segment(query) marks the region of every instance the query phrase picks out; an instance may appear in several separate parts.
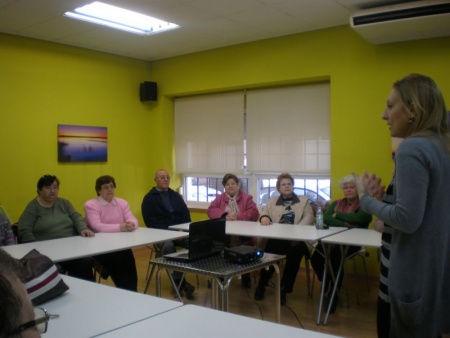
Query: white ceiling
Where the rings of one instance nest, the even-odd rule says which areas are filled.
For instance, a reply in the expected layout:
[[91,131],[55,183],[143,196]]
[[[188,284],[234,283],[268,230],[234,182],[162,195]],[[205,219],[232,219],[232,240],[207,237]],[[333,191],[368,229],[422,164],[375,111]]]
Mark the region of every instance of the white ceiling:
[[62,16],[65,13],[95,0],[0,0],[0,32],[56,42],[146,60],[155,60],[242,43],[348,24],[351,13],[359,10],[407,1],[345,0],[102,0],[102,2],[136,11],[178,24],[180,28],[170,31],[147,36],[137,35],[76,20]]

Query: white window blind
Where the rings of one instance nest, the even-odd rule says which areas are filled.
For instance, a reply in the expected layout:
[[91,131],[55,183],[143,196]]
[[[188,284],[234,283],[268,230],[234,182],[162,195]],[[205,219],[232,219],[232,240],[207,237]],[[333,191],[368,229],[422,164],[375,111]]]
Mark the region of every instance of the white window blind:
[[198,173],[223,174],[227,172],[237,173],[242,172],[243,160],[243,124],[243,116],[244,96],[243,92],[224,93],[179,98],[175,99],[175,140],[176,172],[181,173]]
[[256,173],[261,172],[280,172],[325,174],[330,172],[330,157],[329,84],[315,84],[309,85],[251,90],[247,90],[247,171]]

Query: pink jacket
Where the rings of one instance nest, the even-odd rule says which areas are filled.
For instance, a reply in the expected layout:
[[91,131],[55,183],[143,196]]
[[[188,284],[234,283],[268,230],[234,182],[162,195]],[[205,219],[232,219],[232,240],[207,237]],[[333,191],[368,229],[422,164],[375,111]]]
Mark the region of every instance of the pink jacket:
[[95,232],[120,232],[120,224],[127,222],[131,222],[135,224],[135,230],[138,226],[138,221],[135,216],[131,212],[128,202],[120,198],[115,197],[111,203],[106,202],[103,198],[99,197],[98,198],[87,201],[84,206],[87,225]]
[[[254,201],[252,196],[242,192],[239,192],[238,196],[236,197],[236,201],[238,205],[240,211],[237,218],[242,221],[257,221],[259,216],[259,211]],[[225,214],[225,210],[228,204],[229,199],[227,195],[224,193],[217,196],[213,202],[209,205],[207,212],[209,218],[220,218]]]

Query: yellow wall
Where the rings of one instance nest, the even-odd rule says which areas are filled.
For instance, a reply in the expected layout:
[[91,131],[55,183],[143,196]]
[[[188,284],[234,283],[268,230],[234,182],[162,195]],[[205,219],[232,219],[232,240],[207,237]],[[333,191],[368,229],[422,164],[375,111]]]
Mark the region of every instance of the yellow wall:
[[[338,179],[352,172],[375,171],[389,181],[392,172],[391,147],[388,129],[381,116],[385,106],[386,99],[394,81],[411,72],[425,73],[434,78],[440,86],[446,97],[450,102],[450,38],[431,39],[384,45],[371,45],[361,38],[348,27],[341,27],[250,43],[157,61],[152,64],[152,76],[158,83],[165,98],[160,101],[156,111],[172,116],[172,97],[200,93],[231,90],[235,89],[329,80],[331,84],[331,171],[333,199],[341,196],[338,186]],[[168,119],[166,125],[171,126],[173,122]]]
[[[61,196],[70,199],[79,211],[86,200],[95,196],[94,183],[98,175],[109,174],[115,176],[118,185],[117,194],[129,201],[133,211],[140,219],[140,204],[143,196],[153,184],[152,173],[160,167],[173,168],[173,97],[201,93],[256,87],[325,81],[331,82],[331,171],[333,200],[341,196],[337,181],[350,172],[374,171],[381,175],[386,182],[391,178],[392,166],[388,128],[380,117],[393,81],[411,72],[420,72],[432,76],[440,86],[448,103],[450,99],[450,37],[374,46],[368,43],[345,26],[250,43],[162,60],[151,63],[78,48],[4,34],[0,34],[0,138],[2,161],[0,168],[0,204],[5,206],[13,221],[17,220],[26,203],[34,197],[37,178],[46,173],[56,174],[61,180]],[[56,133],[57,124],[108,126],[108,162],[104,164],[57,164]],[[150,80],[158,82],[158,103],[140,103],[138,95],[139,82]],[[193,212],[193,219],[205,218],[203,212]],[[177,178],[171,186],[175,188],[180,184]]]
[[[163,155],[159,146],[163,137],[159,126],[160,120],[155,117],[154,108],[157,104],[141,103],[139,99],[139,83],[148,78],[148,66],[147,62],[47,42],[0,34],[0,138],[2,162],[0,169],[0,203],[5,206],[12,220],[16,221],[27,203],[36,196],[36,184],[39,177],[47,173],[57,175],[61,181],[60,196],[69,199],[80,213],[85,200],[96,196],[94,188],[95,180],[99,175],[110,174],[115,177],[118,185],[117,194],[129,201],[133,211],[140,217],[140,204],[143,196],[153,184],[152,173],[160,166],[171,165],[171,158]],[[101,164],[57,164],[57,124],[104,126],[108,128],[108,162]]]

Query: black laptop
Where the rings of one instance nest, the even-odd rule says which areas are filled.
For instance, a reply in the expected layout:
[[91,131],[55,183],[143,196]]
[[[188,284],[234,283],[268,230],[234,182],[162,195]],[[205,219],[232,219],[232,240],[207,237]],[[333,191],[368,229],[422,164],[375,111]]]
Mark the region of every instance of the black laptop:
[[188,249],[165,255],[163,257],[171,260],[183,262],[189,262],[219,254],[224,251],[226,240],[226,235],[225,231],[226,227],[226,223],[225,219],[212,219],[189,223],[189,240]]

